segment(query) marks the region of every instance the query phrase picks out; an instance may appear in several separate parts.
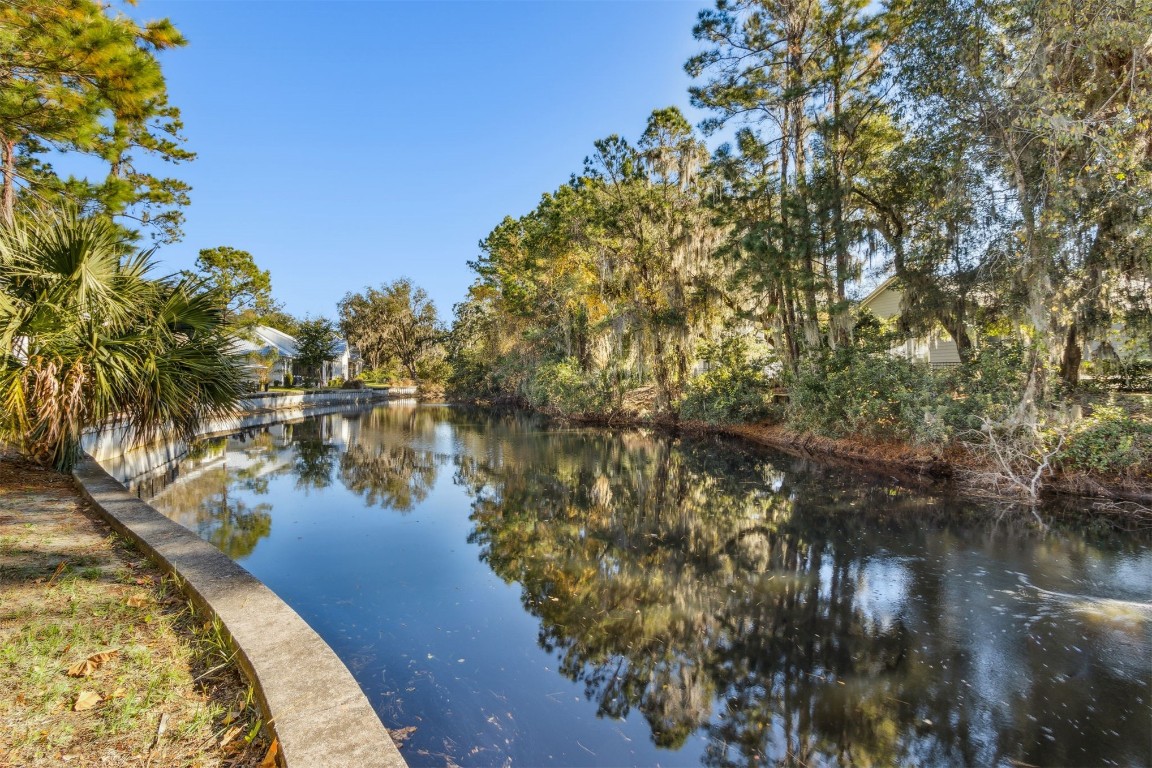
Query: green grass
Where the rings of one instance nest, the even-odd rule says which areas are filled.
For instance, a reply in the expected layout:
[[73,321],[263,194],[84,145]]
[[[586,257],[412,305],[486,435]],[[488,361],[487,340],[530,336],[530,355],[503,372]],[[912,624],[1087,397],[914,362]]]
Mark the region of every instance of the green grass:
[[[41,478],[48,488],[38,490],[32,481],[19,486],[2,475],[0,481],[21,490],[0,499],[0,543],[6,559],[0,577],[0,678],[5,682],[0,701],[0,765],[100,767],[109,763],[143,765],[147,755],[152,766],[255,765],[263,754],[260,715],[250,687],[239,672],[224,628],[195,614],[173,578],[164,576],[116,537],[100,532],[76,507],[75,492],[68,479],[48,474]],[[68,668],[96,654],[114,649],[118,652],[85,678],[68,676]],[[251,744],[238,736],[222,751],[216,739],[237,727],[257,734]],[[93,708],[77,712],[73,707],[82,691],[97,693],[103,699]],[[166,735],[150,753],[161,717],[167,715]],[[20,515],[37,513],[37,526],[23,525]],[[0,462],[0,475],[12,469]]]

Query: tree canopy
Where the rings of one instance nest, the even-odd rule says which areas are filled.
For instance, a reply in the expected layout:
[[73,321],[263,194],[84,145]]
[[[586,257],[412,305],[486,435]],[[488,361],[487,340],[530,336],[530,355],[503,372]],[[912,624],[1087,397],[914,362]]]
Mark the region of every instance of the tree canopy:
[[[179,180],[150,172],[149,159],[178,163],[194,157],[184,149],[179,109],[170,104],[157,54],[187,42],[167,18],[140,24],[94,0],[9,0],[0,5],[0,221],[10,223],[21,204],[77,205],[88,211],[118,218],[127,228],[146,227],[162,242],[179,239],[189,187]],[[61,177],[46,158],[49,151],[80,154],[100,160],[107,171],[103,179]]]
[[[504,218],[482,242],[468,299],[458,306],[450,344],[458,389],[548,405],[569,399],[569,409],[608,414],[643,390],[655,410],[674,414],[695,374],[717,363],[706,354],[738,337],[748,366],[789,381],[862,348],[854,299],[890,275],[903,299],[886,344],[918,335],[953,339],[968,376],[997,348],[1015,345],[1023,350],[1017,403],[1032,421],[1057,384],[1075,386],[1085,343],[1103,343],[1120,322],[1135,347],[1152,356],[1152,128],[1152,0],[1089,0],[1085,3],[951,0],[869,3],[864,0],[721,0],[700,15],[693,32],[703,49],[686,63],[692,103],[712,113],[697,131],[674,108],[655,110],[634,143],[616,134],[594,142],[583,169],[519,219]],[[731,138],[708,155],[703,139],[723,127]]]
[[311,376],[318,376],[323,364],[334,359],[339,339],[335,325],[328,318],[309,318],[299,322],[296,333],[297,349],[296,362]]
[[222,303],[222,310],[228,320],[235,322],[245,317],[254,322],[263,315],[275,312],[277,308],[271,294],[271,279],[269,271],[259,269],[250,253],[228,246],[220,246],[213,248],[200,250],[195,263],[195,271],[189,274],[203,281],[214,288]]
[[368,287],[361,293],[348,293],[338,304],[341,330],[351,344],[355,345],[370,369],[377,369],[393,362],[400,365],[412,379],[419,379],[421,364],[443,336],[434,304],[423,289],[416,286],[408,278],[401,278],[377,288]]

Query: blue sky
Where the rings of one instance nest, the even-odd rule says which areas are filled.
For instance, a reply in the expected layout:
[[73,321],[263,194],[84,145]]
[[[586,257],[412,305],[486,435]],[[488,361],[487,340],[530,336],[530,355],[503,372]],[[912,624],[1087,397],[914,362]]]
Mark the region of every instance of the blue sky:
[[260,267],[271,270],[274,295],[294,314],[335,316],[335,304],[346,292],[408,276],[428,291],[446,321],[473,278],[465,263],[479,254],[477,244],[505,215],[520,216],[581,168],[594,140],[615,132],[635,140],[651,110],[677,104],[696,123],[704,115],[689,109],[684,61],[700,48],[690,33],[697,14],[708,2],[661,0],[642,2],[241,2],[202,0],[142,0],[130,13],[139,18],[169,17],[190,40],[188,47],[161,55],[172,102],[182,110],[188,143],[199,159],[175,169],[193,188],[183,241],[158,252],[165,272],[190,267],[199,249],[223,244],[250,251]]

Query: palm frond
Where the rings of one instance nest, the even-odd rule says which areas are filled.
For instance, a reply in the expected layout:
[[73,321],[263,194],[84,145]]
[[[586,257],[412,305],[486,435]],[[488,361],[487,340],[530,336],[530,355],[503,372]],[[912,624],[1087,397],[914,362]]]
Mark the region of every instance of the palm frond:
[[76,459],[83,431],[121,419],[136,439],[150,440],[163,431],[190,437],[204,419],[233,412],[245,378],[239,361],[229,354],[229,333],[219,310],[219,298],[194,281],[168,281],[148,278],[154,264],[152,251],[128,252],[118,230],[109,221],[66,211],[56,215],[42,214],[0,229],[0,399],[0,439],[17,444],[33,459],[66,470]]

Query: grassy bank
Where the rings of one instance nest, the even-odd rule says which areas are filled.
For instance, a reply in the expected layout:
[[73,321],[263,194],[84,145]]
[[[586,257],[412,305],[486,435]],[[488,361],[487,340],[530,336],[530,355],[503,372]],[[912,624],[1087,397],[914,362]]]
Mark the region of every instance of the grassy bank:
[[0,456],[0,674],[7,688],[0,700],[0,766],[259,766],[269,751],[251,689],[233,662],[233,653],[218,626],[193,613],[173,581],[130,548],[87,510],[69,477]]

